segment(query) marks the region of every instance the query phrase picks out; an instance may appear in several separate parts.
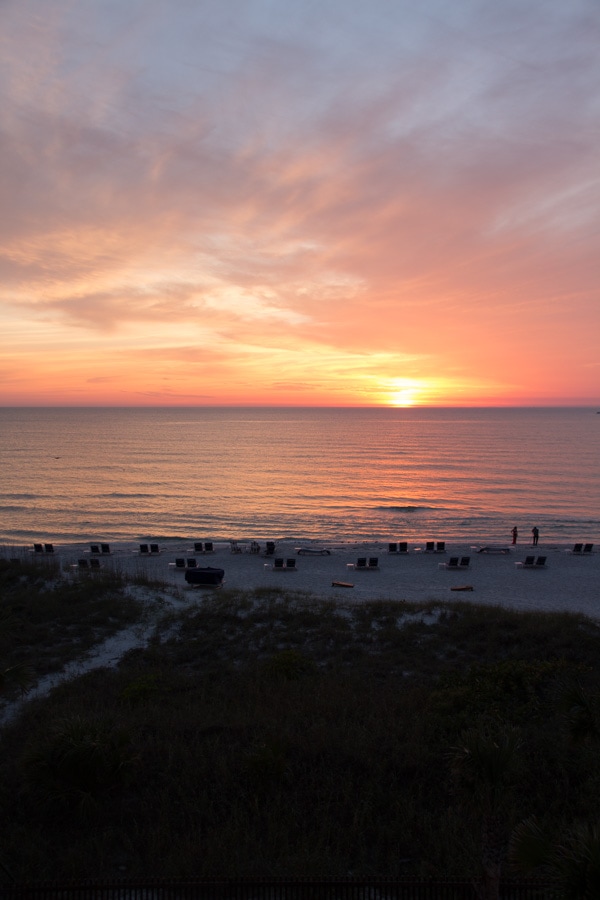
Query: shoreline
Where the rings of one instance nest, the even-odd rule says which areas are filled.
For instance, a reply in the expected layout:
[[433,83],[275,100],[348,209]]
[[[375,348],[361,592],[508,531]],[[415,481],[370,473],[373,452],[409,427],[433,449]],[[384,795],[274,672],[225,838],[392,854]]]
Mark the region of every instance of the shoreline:
[[[480,605],[497,605],[523,611],[582,613],[591,618],[600,619],[600,551],[600,546],[595,546],[590,554],[573,553],[573,544],[540,541],[536,548],[527,543],[474,542],[445,540],[445,552],[426,552],[426,541],[408,541],[408,552],[389,553],[389,541],[341,541],[333,542],[276,540],[274,555],[265,556],[265,541],[260,542],[260,553],[251,553],[251,541],[237,541],[237,553],[229,541],[212,541],[212,552],[198,552],[194,540],[179,539],[159,540],[157,553],[141,552],[138,541],[109,542],[109,552],[91,552],[92,544],[86,541],[53,544],[53,552],[34,552],[33,545],[0,544],[0,558],[21,561],[51,562],[69,577],[90,577],[90,571],[78,567],[78,560],[97,559],[99,571],[113,571],[128,577],[143,577],[172,586],[195,602],[202,598],[204,591],[185,584],[185,568],[175,567],[176,558],[195,559],[198,567],[218,567],[224,570],[224,589],[236,590],[274,588],[303,592],[321,599],[342,604],[384,600],[416,602],[468,602]],[[527,556],[546,556],[546,565],[535,571],[518,566]],[[274,557],[295,560],[294,569],[273,570]],[[377,566],[363,570],[355,568],[359,557],[377,557]],[[469,557],[468,568],[450,569],[446,566],[452,557]],[[479,552],[485,546],[491,546],[492,552]],[[329,551],[321,556],[320,549]]]

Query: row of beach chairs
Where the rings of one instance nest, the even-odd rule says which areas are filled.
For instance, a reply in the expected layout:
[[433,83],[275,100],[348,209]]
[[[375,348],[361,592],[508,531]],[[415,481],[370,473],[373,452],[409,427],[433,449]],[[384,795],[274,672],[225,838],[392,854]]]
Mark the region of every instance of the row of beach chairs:
[[464,570],[470,567],[470,556],[464,556],[460,557],[450,557],[446,563],[440,563],[438,567],[451,570],[459,569]]
[[541,556],[527,555],[523,561],[517,562],[514,564],[520,568],[537,569],[546,567],[547,558],[545,555]]
[[354,564],[349,564],[349,567],[352,567],[356,570],[377,570],[379,567],[379,562],[378,557],[369,557],[368,560],[365,556],[357,559],[357,562]]
[[284,560],[283,558],[274,558],[272,568],[275,570],[284,570],[289,571],[296,570],[296,558],[289,558]]
[[585,543],[587,544],[579,543],[575,543],[571,551],[569,551],[573,554],[578,555],[592,554],[594,545],[593,543]]
[[76,567],[79,570],[96,570],[101,568],[101,562],[99,557],[95,557],[87,558],[88,557],[78,559]]
[[214,544],[211,540],[206,542],[194,542],[194,552],[200,554],[210,554],[214,553]]
[[[427,541],[425,545],[425,552],[436,553],[446,553],[446,541]],[[388,547],[388,552],[393,554],[396,553],[408,553],[408,542],[404,541],[400,542],[389,542]]]

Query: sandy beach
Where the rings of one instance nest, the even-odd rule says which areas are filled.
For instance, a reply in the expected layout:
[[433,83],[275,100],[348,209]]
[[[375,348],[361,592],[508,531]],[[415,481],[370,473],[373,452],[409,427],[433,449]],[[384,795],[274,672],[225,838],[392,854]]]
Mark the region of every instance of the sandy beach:
[[[50,558],[59,562],[62,570],[71,577],[79,577],[78,560],[96,558],[100,569],[112,570],[131,575],[142,574],[198,595],[203,589],[189,587],[185,581],[185,569],[176,567],[175,559],[195,559],[197,566],[219,567],[224,570],[224,587],[230,589],[249,589],[278,586],[314,594],[320,598],[345,604],[382,599],[405,601],[466,601],[521,610],[580,612],[593,618],[600,618],[600,552],[573,554],[573,546],[540,544],[535,548],[527,544],[473,544],[445,542],[445,552],[426,552],[426,541],[409,543],[407,553],[390,553],[387,543],[342,543],[332,544],[277,542],[273,556],[265,556],[265,542],[260,542],[260,553],[251,553],[251,543],[239,542],[237,552],[232,552],[231,542],[213,542],[213,552],[197,553],[193,541],[175,540],[158,542],[159,553],[141,552],[138,543],[109,544],[110,553],[92,553],[90,543],[55,544],[53,553],[33,553],[33,547],[2,546],[1,551],[3,558]],[[547,557],[545,567],[531,569],[516,565],[530,555]],[[452,570],[446,567],[452,557],[469,557],[468,568]],[[377,558],[377,568],[362,570],[356,567],[359,558]],[[295,560],[295,568],[274,569],[274,558]],[[353,586],[334,586],[334,581]],[[451,588],[469,588],[473,590],[458,591]]]

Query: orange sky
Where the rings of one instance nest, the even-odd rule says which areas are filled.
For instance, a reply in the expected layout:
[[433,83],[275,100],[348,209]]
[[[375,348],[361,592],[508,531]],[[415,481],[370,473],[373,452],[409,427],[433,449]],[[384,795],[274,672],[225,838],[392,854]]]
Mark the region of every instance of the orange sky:
[[365,2],[262,0],[150,0],[108,4],[95,0],[7,0],[0,7],[0,186],[2,205],[0,252],[0,405],[76,404],[457,405],[600,404],[599,303],[600,115],[600,9],[594,0],[542,0],[501,4],[491,0]]

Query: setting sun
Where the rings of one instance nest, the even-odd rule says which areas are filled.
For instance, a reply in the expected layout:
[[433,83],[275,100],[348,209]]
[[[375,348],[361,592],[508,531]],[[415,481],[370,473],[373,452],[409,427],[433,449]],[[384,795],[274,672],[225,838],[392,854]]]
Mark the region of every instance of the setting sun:
[[422,395],[422,383],[415,380],[406,378],[398,378],[393,380],[390,392],[388,394],[388,403],[393,406],[402,407],[414,406],[418,404]]

